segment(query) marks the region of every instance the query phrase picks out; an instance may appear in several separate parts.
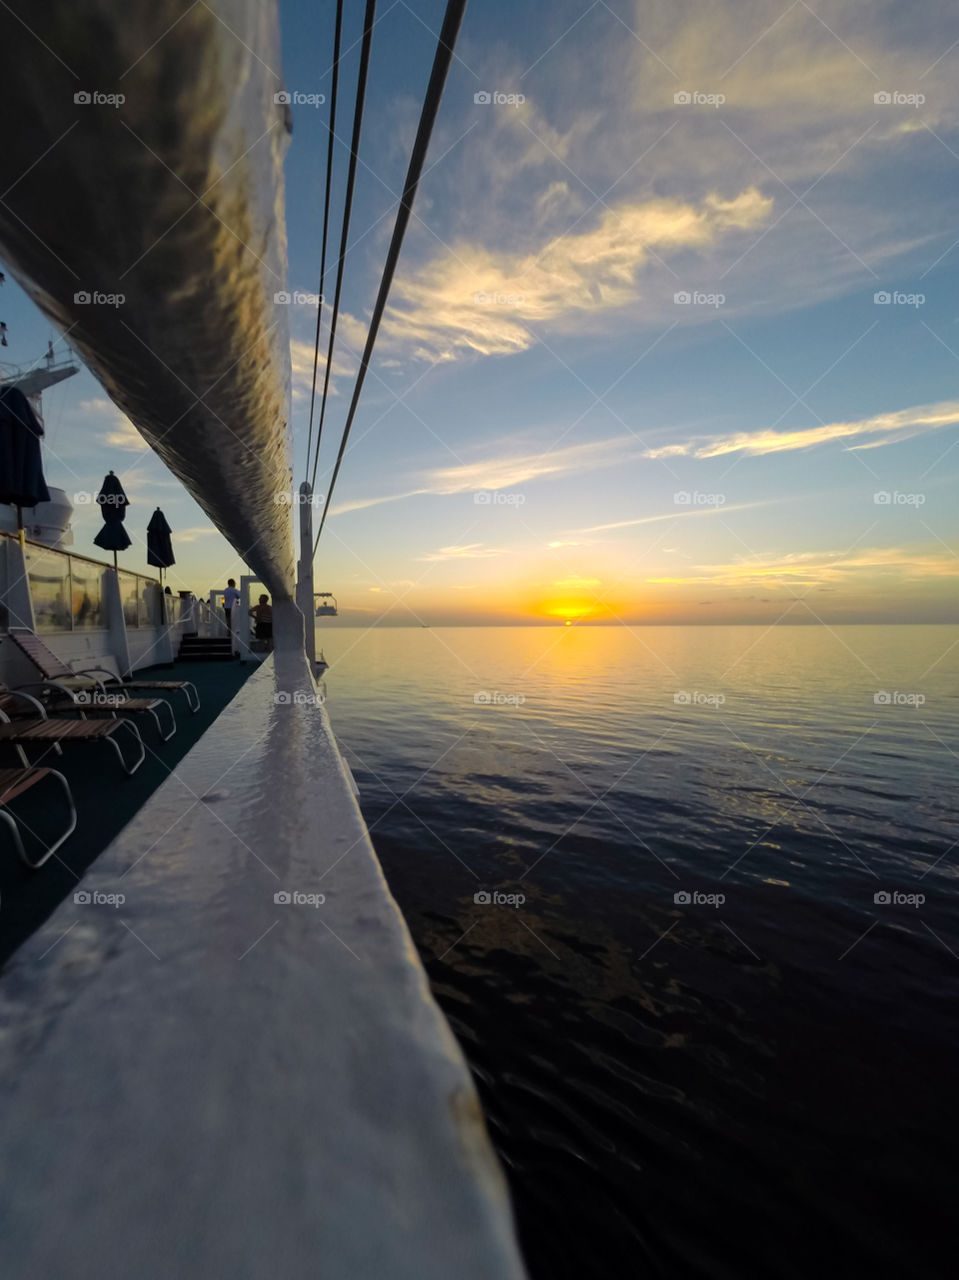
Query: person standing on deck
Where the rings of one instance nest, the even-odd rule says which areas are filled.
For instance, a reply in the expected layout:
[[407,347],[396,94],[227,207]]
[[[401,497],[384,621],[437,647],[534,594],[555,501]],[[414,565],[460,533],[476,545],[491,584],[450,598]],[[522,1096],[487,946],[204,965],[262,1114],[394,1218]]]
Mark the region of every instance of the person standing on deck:
[[233,610],[239,602],[240,598],[240,593],[236,586],[235,580],[231,577],[228,581],[228,585],[223,595],[223,605],[227,630],[230,637],[232,640],[232,614]]
[[255,636],[257,640],[266,642],[266,650],[271,652],[273,643],[272,620],[272,608],[267,595],[261,595],[257,605],[249,610],[249,615],[255,619]]

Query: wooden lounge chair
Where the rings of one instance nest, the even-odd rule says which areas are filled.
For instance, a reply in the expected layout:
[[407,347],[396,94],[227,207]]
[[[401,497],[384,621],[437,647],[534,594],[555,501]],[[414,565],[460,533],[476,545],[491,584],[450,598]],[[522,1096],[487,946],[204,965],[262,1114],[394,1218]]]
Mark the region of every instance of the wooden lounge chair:
[[[65,742],[81,742],[98,741],[107,743],[116,753],[122,767],[128,775],[133,775],[145,759],[145,748],[136,726],[129,720],[114,718],[101,720],[69,719],[50,719],[40,701],[21,691],[13,691],[0,687],[0,743],[9,743],[14,746],[25,768],[33,767],[25,752],[25,746],[34,743],[45,744],[58,754],[62,754],[61,744]],[[121,737],[131,737],[140,754],[133,764],[128,764],[118,741]],[[14,718],[18,713],[16,699],[26,700],[32,704],[36,714],[28,718]],[[122,736],[120,730],[127,731]]]
[[139,692],[148,692],[167,693],[182,692],[190,712],[195,715],[200,709],[199,695],[194,684],[188,681],[143,680],[135,677],[123,680],[105,668],[89,668],[72,673],[76,676],[95,678],[104,677],[101,682],[108,693],[113,688]]
[[[30,767],[22,769],[12,768],[0,769],[0,821],[8,826],[19,858],[30,869],[39,868],[66,841],[76,828],[77,814],[69,784],[61,773],[46,767],[40,768]],[[63,789],[69,808],[69,823],[67,828],[35,861],[27,855],[20,830],[20,823],[8,807],[11,802],[48,776],[57,780]]]
[[[138,699],[129,697],[121,685],[112,686],[114,692],[109,693],[98,683],[80,688],[72,687],[58,681],[43,679],[12,690],[0,683],[0,691],[26,695],[46,713],[59,717],[77,714],[82,720],[90,717],[146,714],[153,718],[160,741],[168,741],[176,732],[176,719],[171,705],[164,699]],[[159,713],[162,707],[169,720],[168,732],[164,732]],[[28,691],[35,691],[36,697]]]
[[[25,628],[11,628],[7,636],[31,662],[45,680],[67,685],[72,681],[79,687],[99,686],[106,693],[108,684],[114,684],[124,689],[139,692],[171,693],[176,692],[183,693],[190,711],[195,714],[201,707],[195,684],[187,681],[168,681],[140,680],[135,677],[128,680],[122,680],[104,668],[92,668],[85,671],[75,671],[61,661],[35,633]],[[97,673],[107,677],[106,681],[97,678]]]
[[[108,686],[106,691],[101,692],[100,688],[73,692],[56,682],[46,682],[28,687],[41,689],[41,700],[46,711],[58,717],[75,713],[84,719],[90,716],[109,716],[115,718],[119,715],[134,714],[147,714],[153,719],[158,735],[162,741],[167,741],[175,735],[177,727],[175,715],[169,702],[160,698],[130,698],[121,685]],[[159,712],[162,707],[169,719],[169,732],[164,732]]]

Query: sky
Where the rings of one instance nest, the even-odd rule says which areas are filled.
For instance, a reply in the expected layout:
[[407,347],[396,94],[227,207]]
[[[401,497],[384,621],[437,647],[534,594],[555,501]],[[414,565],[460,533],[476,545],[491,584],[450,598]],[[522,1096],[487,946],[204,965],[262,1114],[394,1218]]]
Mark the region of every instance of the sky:
[[[336,592],[342,624],[957,622],[959,618],[959,309],[959,11],[944,0],[911,8],[875,0],[642,0],[528,0],[522,6],[491,0],[468,9],[396,279],[318,553],[316,587]],[[393,223],[444,4],[379,0],[340,321],[316,486],[325,494]],[[44,395],[47,479],[71,492],[95,492],[108,468],[118,471],[132,502],[126,521],[137,540],[123,564],[145,570],[144,527],[157,503],[167,512],[179,561],[170,582],[203,593],[244,571],[235,554],[86,371]],[[317,293],[328,106],[297,105],[286,167],[290,290]],[[280,0],[285,85],[293,94],[330,96],[333,5]],[[295,479],[305,476],[315,307],[290,305]],[[9,275],[0,296],[10,364],[33,363],[58,336]],[[337,245],[363,5],[347,5],[330,244]],[[74,549],[95,555],[96,507],[77,505]]]

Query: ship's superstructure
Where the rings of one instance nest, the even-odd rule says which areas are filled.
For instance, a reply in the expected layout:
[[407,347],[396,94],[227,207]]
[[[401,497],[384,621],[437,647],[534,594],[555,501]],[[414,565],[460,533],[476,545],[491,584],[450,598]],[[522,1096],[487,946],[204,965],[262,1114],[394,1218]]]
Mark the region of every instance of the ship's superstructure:
[[[57,360],[51,346],[48,355],[34,364],[22,367],[0,364],[0,384],[17,388],[26,396],[39,422],[44,425],[42,399],[43,392],[73,376],[79,371],[79,365],[73,357]],[[48,486],[51,500],[23,510],[25,536],[38,543],[62,549],[72,546],[73,536],[70,523],[73,512],[73,502],[65,489]],[[0,504],[0,532],[16,532],[18,528],[15,509]]]

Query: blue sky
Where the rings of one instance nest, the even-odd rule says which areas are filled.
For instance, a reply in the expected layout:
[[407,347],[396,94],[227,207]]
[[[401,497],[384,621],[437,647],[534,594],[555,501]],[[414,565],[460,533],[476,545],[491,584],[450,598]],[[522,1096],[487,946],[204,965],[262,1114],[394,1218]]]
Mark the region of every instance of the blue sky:
[[[956,621],[959,521],[953,496],[959,463],[959,216],[958,12],[943,2],[913,10],[862,0],[806,5],[754,1],[511,4],[493,2],[469,8],[404,253],[318,558],[318,586],[336,590],[346,621],[610,620],[647,621]],[[334,372],[317,487],[325,489],[391,229],[444,5],[380,1]],[[85,373],[47,394],[48,478],[70,491],[95,488],[109,466],[120,472],[135,504],[127,519],[135,529],[160,502],[172,523],[183,584],[204,591],[241,567],[202,515]],[[327,108],[297,107],[286,169],[291,289],[317,290]],[[299,94],[329,93],[332,7],[291,0],[281,4],[286,87]],[[297,480],[304,471],[314,312],[291,306]],[[0,299],[10,335],[9,362],[31,362],[55,335],[9,277]],[[347,14],[333,208],[341,205],[362,5]],[[76,517],[76,549],[92,551],[94,512]]]

